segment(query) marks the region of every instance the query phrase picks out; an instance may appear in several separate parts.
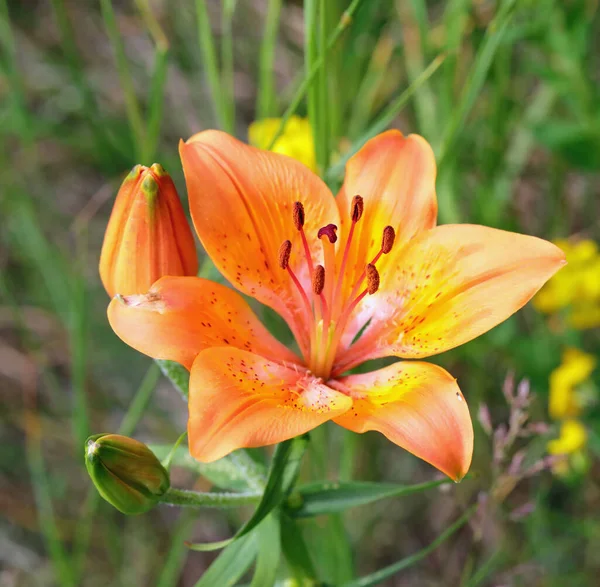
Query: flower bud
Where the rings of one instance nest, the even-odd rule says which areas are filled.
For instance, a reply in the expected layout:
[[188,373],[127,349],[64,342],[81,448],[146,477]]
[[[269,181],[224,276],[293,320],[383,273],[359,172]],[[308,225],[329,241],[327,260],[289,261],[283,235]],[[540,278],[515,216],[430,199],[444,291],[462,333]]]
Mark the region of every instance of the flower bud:
[[130,515],[143,513],[154,507],[170,487],[169,474],[154,454],[145,444],[124,436],[113,434],[101,434],[92,436],[86,441],[85,454],[86,467],[91,478],[102,497],[121,512]]
[[116,294],[128,295],[146,293],[152,284],[162,276],[175,276],[196,275],[198,268],[198,260],[193,236],[173,182],[167,172],[157,163],[148,168],[137,164],[125,179],[118,193],[106,231],[100,259],[100,275],[104,286],[111,298]]

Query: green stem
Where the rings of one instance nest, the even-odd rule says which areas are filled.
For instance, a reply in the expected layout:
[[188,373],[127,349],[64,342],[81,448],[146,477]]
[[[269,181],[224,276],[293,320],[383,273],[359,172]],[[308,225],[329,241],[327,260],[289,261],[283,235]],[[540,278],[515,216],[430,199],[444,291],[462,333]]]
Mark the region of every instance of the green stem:
[[276,111],[276,103],[277,103],[274,78],[274,71],[275,49],[282,3],[282,0],[269,0],[264,33],[261,47],[259,65],[259,78],[257,108],[256,119],[259,120],[273,116]]
[[226,106],[224,102],[221,98],[222,94],[221,84],[214,40],[211,27],[206,4],[206,0],[196,0],[196,21],[203,67],[205,74],[218,126],[225,129],[226,123]]
[[131,402],[119,428],[119,434],[126,436],[132,435],[143,414],[147,408],[154,392],[160,376],[160,368],[155,364],[151,364],[146,373],[138,389]]
[[321,155],[322,153],[322,160],[318,162],[318,166],[322,173],[329,168],[330,150],[330,136],[328,79],[329,75],[329,61],[327,57],[327,6],[326,8],[327,0],[319,0],[319,56],[322,60],[323,64],[319,71],[318,86],[318,103],[320,126],[319,139],[322,144]]
[[413,565],[426,557],[463,526],[465,525],[478,508],[477,504],[470,508],[457,520],[441,534],[429,545],[416,553],[382,569],[356,580],[345,583],[342,587],[368,587],[378,584],[399,572]]
[[326,49],[321,54],[305,77],[295,94],[293,99],[283,115],[281,119],[279,127],[271,140],[268,150],[272,149],[274,145],[281,135],[289,118],[294,114],[318,73],[324,62],[324,56],[329,53],[336,44],[342,34],[350,25],[352,21],[352,17],[360,6],[363,0],[353,0],[348,8],[342,15],[335,29],[329,38]]
[[143,152],[145,140],[145,131],[140,108],[133,84],[131,75],[128,66],[124,46],[119,32],[115,13],[111,0],[100,0],[101,10],[108,36],[114,52],[121,85],[124,93],[126,109],[131,132],[134,142],[136,156],[139,160]]
[[235,9],[236,0],[224,0],[223,5],[222,18],[221,54],[222,70],[221,74],[222,80],[222,92],[220,99],[225,105],[225,119],[224,130],[231,134],[235,134],[235,102],[234,69],[233,34],[233,17]]
[[176,506],[193,507],[211,507],[220,508],[235,507],[255,504],[260,501],[262,494],[258,492],[234,493],[206,493],[180,489],[170,488],[160,501],[163,503]]

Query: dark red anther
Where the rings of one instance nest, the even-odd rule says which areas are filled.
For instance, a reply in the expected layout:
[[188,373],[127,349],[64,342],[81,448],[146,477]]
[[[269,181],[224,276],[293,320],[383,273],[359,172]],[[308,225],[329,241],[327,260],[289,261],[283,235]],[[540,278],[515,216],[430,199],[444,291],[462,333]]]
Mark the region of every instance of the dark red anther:
[[287,240],[282,243],[279,249],[279,264],[282,269],[287,269],[289,264],[290,254],[291,256],[292,245],[291,241]]
[[297,230],[301,230],[303,228],[305,221],[305,215],[304,208],[301,202],[295,202],[293,210],[293,219],[294,225]]
[[382,240],[381,250],[383,254],[388,254],[392,249],[394,244],[395,238],[395,232],[392,226],[389,225],[384,228]]
[[376,268],[373,264],[368,264],[366,268],[367,286],[367,292],[371,295],[377,292],[379,288],[380,282],[380,277],[378,272]]
[[362,216],[364,209],[364,202],[362,197],[358,195],[353,197],[351,207],[351,218],[353,222],[358,222]]

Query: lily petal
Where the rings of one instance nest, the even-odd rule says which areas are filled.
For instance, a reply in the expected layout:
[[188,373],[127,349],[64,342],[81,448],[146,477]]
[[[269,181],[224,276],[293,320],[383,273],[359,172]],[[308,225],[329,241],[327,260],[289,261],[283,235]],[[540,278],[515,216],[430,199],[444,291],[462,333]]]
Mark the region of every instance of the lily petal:
[[298,362],[298,357],[269,333],[239,294],[227,287],[198,277],[163,277],[152,286],[147,294],[126,296],[113,299],[108,309],[108,319],[115,333],[125,342],[140,352],[157,359],[173,360],[190,369],[195,358],[204,348],[227,345],[259,353],[267,357],[292,363]]
[[333,420],[338,424],[359,434],[373,429],[380,432],[390,440],[439,469],[455,481],[459,481],[467,472],[471,462],[473,447],[473,428],[467,405],[454,378],[442,368],[430,363],[401,361],[382,369],[369,373],[344,377],[331,385],[349,394],[354,400],[353,408]]
[[353,401],[345,395],[328,387],[305,370],[300,370],[293,365],[287,366],[239,349],[221,348],[209,348],[199,354],[192,367],[190,381],[188,433],[190,452],[196,459],[205,462],[212,462],[239,448],[271,445],[304,433],[348,410]]
[[[389,130],[368,141],[347,163],[344,183],[336,199],[339,208],[342,225],[342,242],[344,242],[350,223],[350,210],[352,198],[359,194],[364,200],[364,214],[356,226],[351,250],[348,259],[343,291],[345,296],[349,294],[355,282],[367,264],[371,262],[380,250],[384,228],[389,225],[394,229],[396,236],[394,250],[400,249],[419,232],[433,228],[436,224],[437,212],[437,202],[435,189],[436,165],[434,154],[429,144],[423,137],[416,135],[405,137],[397,130]],[[345,342],[350,343],[362,325],[353,320],[346,330]],[[339,255],[343,254],[344,247],[339,247]]]
[[366,298],[359,321],[363,324],[371,320],[362,337],[339,357],[334,372],[340,373],[367,359],[394,355],[405,358],[422,358],[440,353],[470,341],[505,320],[527,303],[549,278],[565,264],[564,252],[551,243],[538,238],[475,225],[443,225],[421,234],[395,255],[391,253],[380,271],[381,278],[379,292]]
[[293,209],[295,201],[301,202],[305,210],[305,231],[314,262],[322,263],[322,247],[317,237],[318,229],[329,223],[339,224],[338,212],[333,196],[323,181],[302,164],[286,156],[261,150],[244,144],[223,132],[205,131],[180,144],[180,153],[186,178],[192,218],[199,237],[206,251],[222,274],[238,289],[277,311],[288,322],[304,352],[308,347],[307,318],[302,300],[286,271],[280,268],[278,256],[280,246],[286,239],[292,242],[291,266],[306,290],[310,291],[310,277],[299,232],[294,226]]

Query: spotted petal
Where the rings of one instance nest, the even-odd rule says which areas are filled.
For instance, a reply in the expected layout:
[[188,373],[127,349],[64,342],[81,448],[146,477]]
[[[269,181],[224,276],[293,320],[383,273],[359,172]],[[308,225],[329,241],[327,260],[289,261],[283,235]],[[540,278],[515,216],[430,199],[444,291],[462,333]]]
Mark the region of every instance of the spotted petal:
[[473,429],[467,405],[454,378],[443,369],[430,363],[402,361],[374,372],[343,377],[334,386],[350,395],[354,401],[352,408],[334,420],[338,424],[355,432],[361,433],[372,430],[379,431],[390,440],[431,464],[456,481],[460,480],[469,469],[473,448]]
[[239,448],[271,445],[304,433],[346,411],[353,404],[349,397],[332,389],[307,372],[292,365],[283,365],[254,354],[239,349],[216,347],[204,351],[198,355],[192,367],[190,381],[188,433],[190,452],[197,459],[204,462],[212,462]]
[[[344,291],[347,296],[359,276],[380,250],[384,228],[389,225],[394,229],[396,235],[395,250],[400,249],[419,232],[432,228],[436,225],[437,205],[435,188],[436,170],[435,158],[431,147],[423,137],[416,135],[405,137],[398,130],[390,130],[379,135],[367,142],[347,163],[344,184],[336,199],[340,211],[342,242],[349,229],[351,200],[356,195],[360,195],[364,202],[364,214],[356,226],[352,246],[349,252],[344,283]],[[344,341],[349,344],[362,325],[354,319],[348,326]],[[343,255],[343,247],[339,247],[338,255]],[[364,303],[359,306],[359,314]]]
[[316,236],[319,228],[329,223],[340,223],[334,198],[324,182],[302,164],[286,156],[257,149],[244,144],[224,133],[217,131],[205,131],[194,136],[179,147],[184,169],[192,218],[202,244],[219,270],[236,288],[274,309],[286,319],[304,351],[308,349],[308,321],[302,301],[287,272],[279,267],[278,252],[283,241],[292,240],[292,253],[290,264],[307,290],[310,291],[310,279],[299,234],[293,223],[293,206],[298,200],[304,205],[306,222],[304,227],[315,264],[321,261],[322,248]]
[[565,263],[564,254],[558,247],[542,239],[475,225],[444,225],[420,234],[403,249],[382,260],[380,288],[376,294],[367,297],[360,315],[360,323],[370,323],[362,337],[338,358],[335,371],[341,373],[364,360],[391,355],[407,358],[421,358],[434,355],[468,342],[505,320],[527,303],[548,279]]
[[125,342],[137,350],[154,358],[177,361],[190,369],[195,358],[203,349],[213,346],[230,346],[256,352],[273,359],[295,363],[299,359],[270,334],[238,293],[225,286],[198,277],[163,277],[154,284],[147,294],[127,296],[114,299],[108,308],[108,318],[115,333]]

